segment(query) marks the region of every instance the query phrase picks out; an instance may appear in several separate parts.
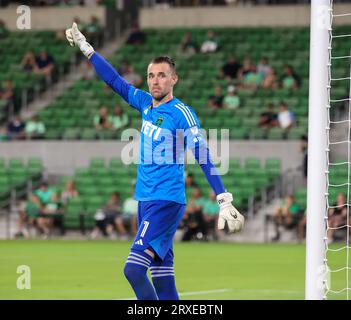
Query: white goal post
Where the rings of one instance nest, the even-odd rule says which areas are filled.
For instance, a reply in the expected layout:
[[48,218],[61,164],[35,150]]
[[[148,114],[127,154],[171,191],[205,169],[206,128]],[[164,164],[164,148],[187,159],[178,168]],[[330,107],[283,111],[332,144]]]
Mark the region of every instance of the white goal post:
[[309,107],[308,150],[308,170],[307,193],[307,218],[306,241],[306,268],[305,291],[305,299],[312,300],[319,300],[323,299],[325,291],[324,274],[325,276],[325,247],[324,240],[326,227],[325,221],[327,182],[326,176],[327,168],[326,154],[327,144],[327,130],[328,84],[329,42],[330,15],[331,6],[329,0],[312,0],[311,5],[310,55],[309,82]]

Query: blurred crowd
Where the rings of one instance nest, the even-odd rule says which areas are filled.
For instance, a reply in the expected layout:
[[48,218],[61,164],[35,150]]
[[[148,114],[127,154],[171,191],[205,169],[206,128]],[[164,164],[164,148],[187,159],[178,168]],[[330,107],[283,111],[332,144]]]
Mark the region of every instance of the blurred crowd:
[[[16,89],[15,84],[10,78],[0,83],[0,113],[3,119],[8,119],[7,126],[0,129],[0,141],[8,140],[27,139],[37,139],[44,138],[46,130],[45,124],[43,123],[35,116],[25,121],[19,116],[21,106],[15,103],[16,95]],[[44,76],[46,89],[58,80],[58,72],[54,57],[44,47],[37,51],[29,51],[24,54],[19,64],[21,69],[24,73]],[[78,17],[74,17],[72,22],[76,22],[88,39],[94,46],[99,47],[103,44],[103,29],[99,19],[95,16],[91,16],[90,21],[86,23],[81,21]],[[95,78],[95,72],[87,59],[83,65],[80,71],[83,79],[91,79]],[[9,32],[4,22],[0,19],[0,38],[6,38]],[[56,32],[56,38],[65,41],[65,30],[60,30]],[[115,128],[124,126],[126,120],[123,114],[123,120],[117,123],[119,120],[114,119],[114,124]]]
[[[64,235],[66,231],[65,224],[65,220],[70,204],[75,203],[80,200],[80,194],[76,187],[74,180],[69,179],[62,190],[58,190],[56,186],[52,185],[43,180],[26,201],[21,202],[18,208],[18,230],[14,236],[18,238],[22,237],[26,238],[39,237],[46,239],[54,235]],[[178,229],[181,235],[181,241],[188,241],[197,240],[204,241],[216,241],[221,237],[217,227],[219,208],[213,191],[203,195],[200,188],[196,184],[193,174],[189,173],[186,178],[186,188],[191,190],[191,196],[187,204],[185,212]],[[91,239],[102,238],[126,240],[134,238],[137,230],[138,203],[134,198],[134,186],[129,197],[123,200],[118,192],[112,192],[108,200],[93,213],[94,225],[93,229],[89,231],[88,238]],[[84,212],[74,212],[75,219],[81,222],[81,213],[84,217]]]
[[[292,195],[287,195],[276,207],[273,214],[273,220],[275,228],[275,236],[270,240],[275,241],[279,241],[284,230],[295,230],[299,242],[305,241],[306,235],[306,225],[307,221],[306,216],[306,210],[303,210],[297,203],[295,199]],[[349,223],[349,213],[347,199],[344,193],[341,192],[337,194],[336,198],[329,206],[327,221],[327,232],[326,241],[330,243],[346,238],[348,229],[347,226]]]
[[3,135],[3,140],[12,140],[35,139],[43,139],[46,131],[46,128],[44,123],[38,119],[36,115],[34,115],[29,119],[27,121],[23,121],[19,115],[15,115],[7,124],[6,131]]
[[211,190],[208,194],[203,194],[201,190],[198,186],[192,173],[188,173],[186,179],[186,189],[190,189],[191,193],[191,197],[188,199],[185,212],[180,224],[179,228],[182,232],[181,240],[184,241],[198,240],[203,241],[217,241],[220,237],[220,233],[217,227],[219,210],[219,207],[217,202],[215,193]]
[[[59,191],[53,186],[46,181],[42,181],[37,189],[35,189],[27,201],[22,202],[19,207],[18,226],[18,230],[14,237],[22,237],[26,238],[39,237],[46,239],[53,235],[57,229],[61,235],[65,235],[65,224],[64,220],[69,204],[80,199],[80,195],[73,180],[68,180],[63,190]],[[91,239],[95,239],[99,234],[112,239],[128,239],[135,236],[137,229],[137,216],[138,202],[133,198],[134,189],[129,197],[122,202],[121,195],[117,192],[113,192],[105,204],[104,204],[93,214],[95,226],[88,236]],[[75,217],[79,222],[80,216],[85,212],[74,212]]]

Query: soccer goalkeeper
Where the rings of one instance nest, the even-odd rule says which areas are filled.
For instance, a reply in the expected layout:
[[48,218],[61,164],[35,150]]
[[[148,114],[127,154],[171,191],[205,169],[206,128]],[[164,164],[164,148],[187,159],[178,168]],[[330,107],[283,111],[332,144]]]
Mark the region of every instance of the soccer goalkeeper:
[[[150,300],[161,299],[178,300],[178,295],[175,284],[173,264],[173,237],[185,211],[184,154],[186,147],[191,149],[206,176],[209,183],[216,194],[220,209],[218,223],[218,229],[224,229],[226,222],[230,233],[239,232],[244,227],[244,218],[232,204],[233,199],[232,194],[226,191],[218,174],[211,160],[209,152],[201,132],[199,122],[193,110],[173,96],[173,89],[177,82],[178,78],[173,60],[168,57],[158,57],[152,60],[148,66],[147,73],[147,81],[150,93],[137,89],[125,81],[109,63],[100,56],[86,40],[83,34],[78,29],[74,22],[72,27],[66,30],[66,36],[71,46],[77,45],[85,56],[90,60],[99,76],[132,107],[139,111],[143,121],[140,139],[140,150],[135,197],[138,202],[138,230],[124,268],[124,273],[139,300]],[[164,139],[168,142],[165,150],[159,151]],[[150,266],[153,286],[147,276],[147,271]],[[181,153],[174,152],[181,145]],[[160,161],[166,157],[166,163]]]

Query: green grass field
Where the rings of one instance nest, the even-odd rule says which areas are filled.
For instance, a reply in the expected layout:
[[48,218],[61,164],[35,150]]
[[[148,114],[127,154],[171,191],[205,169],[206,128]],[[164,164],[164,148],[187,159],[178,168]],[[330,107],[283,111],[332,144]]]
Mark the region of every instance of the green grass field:
[[[0,299],[127,299],[133,298],[134,294],[123,274],[124,263],[129,253],[131,242],[103,241],[69,241],[65,240],[49,241],[19,241],[0,241]],[[175,268],[177,288],[182,299],[304,299],[305,257],[305,245],[261,244],[208,243],[176,243],[174,248],[175,252]],[[28,265],[31,270],[31,290],[20,290],[16,288],[17,279],[20,275],[16,273],[18,265]],[[339,253],[334,260],[335,265],[345,265],[345,255]],[[345,280],[341,277],[334,280],[338,287],[345,286]]]

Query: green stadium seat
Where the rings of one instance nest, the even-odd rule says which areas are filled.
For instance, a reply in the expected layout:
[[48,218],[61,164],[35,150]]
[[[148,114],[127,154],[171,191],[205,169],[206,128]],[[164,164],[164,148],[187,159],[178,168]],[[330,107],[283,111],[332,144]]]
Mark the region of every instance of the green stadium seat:
[[97,134],[95,129],[88,128],[84,128],[86,129],[83,129],[81,135],[81,139],[86,140],[95,140],[97,138]]
[[90,168],[105,168],[105,159],[100,157],[98,158],[92,158],[90,161],[90,165],[89,163]]
[[276,158],[270,158],[265,160],[264,168],[268,174],[271,178],[274,178],[280,175],[281,171],[281,160]]
[[77,140],[79,138],[80,134],[80,129],[76,128],[67,128],[64,132],[62,138],[65,140]]
[[267,139],[272,140],[278,140],[283,139],[284,135],[282,134],[284,133],[282,129],[278,128],[270,128],[267,134]]

